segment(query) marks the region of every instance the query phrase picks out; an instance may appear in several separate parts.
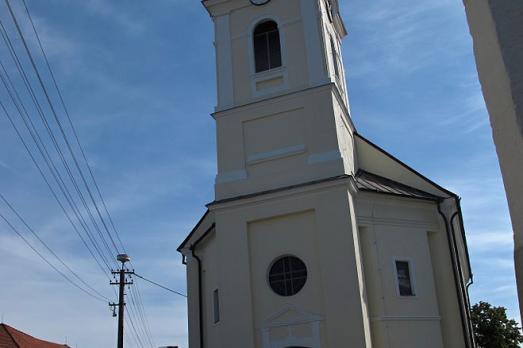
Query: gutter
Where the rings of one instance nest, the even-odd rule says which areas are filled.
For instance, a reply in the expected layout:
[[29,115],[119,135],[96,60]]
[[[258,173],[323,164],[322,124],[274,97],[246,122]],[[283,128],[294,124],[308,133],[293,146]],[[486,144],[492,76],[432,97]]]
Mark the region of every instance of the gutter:
[[200,258],[195,254],[195,250],[198,245],[215,227],[215,223],[213,223],[204,233],[201,237],[192,244],[189,249],[191,252],[193,258],[197,261],[198,267],[198,298],[199,320],[199,328],[200,334],[199,332],[200,342],[200,348],[204,348],[204,336],[203,309],[202,305],[203,301],[202,280],[202,262]]
[[[452,219],[460,213],[459,209],[449,221],[442,211],[441,208],[442,199],[437,204],[438,212],[444,220],[450,252],[451,250],[451,258],[454,278],[456,285],[456,292],[458,296],[458,300],[462,300],[459,302],[464,302],[461,293],[465,294],[468,291],[463,284],[463,279],[457,272],[460,266],[459,255],[456,248],[456,243],[454,231],[452,224]],[[467,303],[461,303],[459,304],[460,311],[460,315],[465,338],[465,345],[470,348],[475,348],[474,342],[470,328],[469,315],[464,312],[463,304],[467,306],[469,305],[467,298]],[[451,228],[448,227],[450,223]]]

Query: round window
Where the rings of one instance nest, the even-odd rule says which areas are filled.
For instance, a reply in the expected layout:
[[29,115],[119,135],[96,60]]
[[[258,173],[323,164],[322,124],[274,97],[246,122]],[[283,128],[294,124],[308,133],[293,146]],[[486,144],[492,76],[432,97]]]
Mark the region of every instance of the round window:
[[285,256],[277,259],[272,265],[269,271],[269,284],[273,291],[279,295],[284,296],[291,296],[297,294],[304,286],[307,280],[307,269],[305,263],[297,257],[291,256]]

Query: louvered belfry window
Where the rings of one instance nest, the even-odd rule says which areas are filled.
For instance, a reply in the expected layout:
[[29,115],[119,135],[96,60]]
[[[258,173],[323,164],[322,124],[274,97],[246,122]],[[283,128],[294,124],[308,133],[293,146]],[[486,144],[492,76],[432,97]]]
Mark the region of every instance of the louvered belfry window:
[[273,21],[266,21],[259,24],[255,29],[253,35],[255,66],[256,73],[265,71],[279,67],[282,65],[280,35],[277,23]]

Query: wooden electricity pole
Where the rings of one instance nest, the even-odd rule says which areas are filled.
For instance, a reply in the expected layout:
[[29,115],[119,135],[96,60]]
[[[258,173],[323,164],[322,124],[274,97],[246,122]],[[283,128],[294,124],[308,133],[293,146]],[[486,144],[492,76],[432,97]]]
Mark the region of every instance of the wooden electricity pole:
[[121,269],[116,271],[111,271],[114,276],[118,275],[120,280],[109,283],[112,285],[119,285],[119,300],[118,304],[110,303],[109,306],[113,307],[113,315],[116,316],[115,309],[118,306],[118,335],[117,348],[124,348],[124,324],[125,300],[125,286],[134,284],[132,283],[134,282],[126,280],[126,275],[134,274],[134,271],[130,271],[125,268],[125,263],[130,261],[130,257],[125,254],[121,254],[117,256],[117,260],[122,263]]

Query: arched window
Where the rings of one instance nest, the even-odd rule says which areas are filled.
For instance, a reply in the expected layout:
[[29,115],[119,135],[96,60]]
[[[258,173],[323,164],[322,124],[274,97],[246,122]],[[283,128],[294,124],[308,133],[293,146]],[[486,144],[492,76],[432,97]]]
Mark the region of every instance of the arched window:
[[280,39],[280,37],[277,23],[273,21],[266,21],[257,25],[254,31],[253,36],[255,67],[256,72],[260,72],[276,68],[282,66]]

